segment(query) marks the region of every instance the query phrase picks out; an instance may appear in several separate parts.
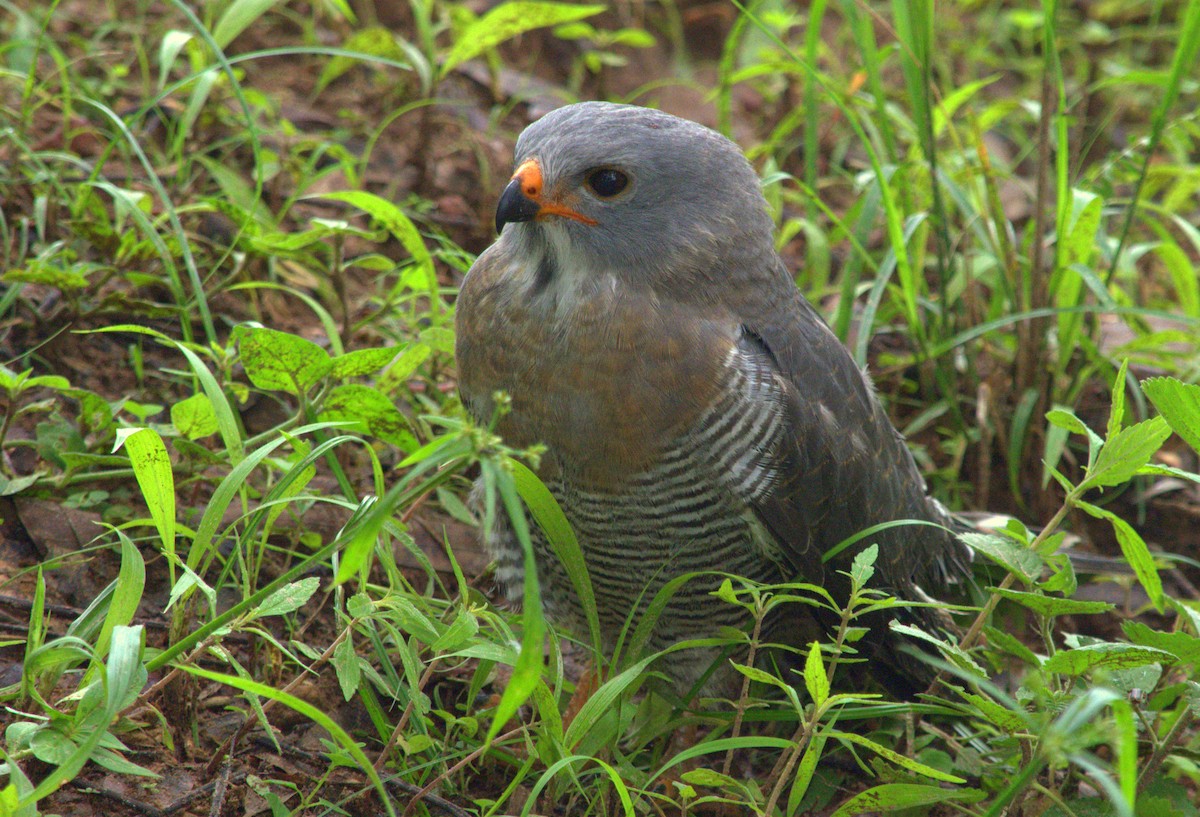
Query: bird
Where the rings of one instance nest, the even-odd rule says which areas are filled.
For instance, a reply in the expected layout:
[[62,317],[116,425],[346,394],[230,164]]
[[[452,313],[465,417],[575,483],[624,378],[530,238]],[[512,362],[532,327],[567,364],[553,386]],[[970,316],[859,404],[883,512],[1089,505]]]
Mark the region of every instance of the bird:
[[[968,581],[970,552],[955,536],[948,512],[928,494],[924,479],[866,375],[798,287],[774,245],[774,224],[756,172],[735,143],[706,126],[647,107],[586,101],[555,109],[525,128],[516,143],[513,174],[499,196],[495,217],[498,239],[479,256],[463,280],[455,307],[458,386],[465,408],[480,423],[498,417],[496,430],[509,445],[545,447],[537,472],[572,525],[591,579],[604,647],[611,649],[661,588],[676,577],[696,573],[670,600],[654,624],[646,649],[656,651],[748,624],[745,611],[712,595],[727,573],[764,583],[804,582],[822,586],[843,604],[851,590],[847,572],[854,556],[871,543],[879,547],[872,586],[913,604],[866,617],[867,635],[855,645],[873,677],[896,696],[912,698],[935,677],[929,665],[912,654],[913,642],[887,627],[892,617],[931,633],[953,625],[930,603]],[[586,635],[585,612],[563,566],[534,525],[533,552],[546,618],[567,631]],[[714,647],[670,651],[655,664],[673,688],[717,694],[731,685],[707,669],[719,656]],[[510,525],[484,533],[502,593],[516,603],[521,597],[526,565]],[[767,622],[772,638],[805,648],[796,604]],[[915,521],[879,530],[824,562],[825,552],[868,527],[900,520]],[[507,411],[497,414],[497,395],[506,394]]]

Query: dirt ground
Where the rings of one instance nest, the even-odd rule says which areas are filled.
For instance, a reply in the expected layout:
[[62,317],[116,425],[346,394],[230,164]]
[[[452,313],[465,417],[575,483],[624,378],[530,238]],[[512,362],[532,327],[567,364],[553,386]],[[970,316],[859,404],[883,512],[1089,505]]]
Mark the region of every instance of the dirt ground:
[[[413,78],[378,68],[355,67],[314,96],[322,62],[285,56],[243,62],[244,83],[269,99],[292,129],[268,137],[284,143],[336,139],[350,153],[367,158],[361,187],[397,202],[423,200],[422,217],[471,254],[480,252],[493,240],[495,199],[509,173],[514,139],[524,125],[566,100],[580,46],[537,31],[501,47],[503,66],[495,83],[483,61],[467,62],[436,85],[437,104],[393,116]],[[129,759],[162,776],[156,782],[108,772],[94,765],[41,805],[45,812],[72,817],[102,813],[118,817],[210,814],[215,799],[225,815],[270,813],[272,796],[260,779],[291,780],[302,791],[327,770],[323,729],[282,709],[272,717],[280,743],[240,731],[247,715],[228,691],[214,686],[197,690],[195,731],[180,734],[155,710],[130,711],[125,736]],[[127,489],[100,503],[83,502],[68,491],[0,497],[0,577],[6,581],[0,600],[0,687],[18,683],[34,578],[31,569],[39,563],[55,565],[46,574],[50,637],[60,636],[116,574],[118,553],[88,548],[114,505],[137,502]],[[77,332],[122,321],[127,306],[116,288],[108,302],[83,321],[63,324],[64,307],[49,290],[34,313],[11,314],[0,330],[0,358],[8,362],[35,348],[47,371],[68,377],[72,384],[108,397],[160,403],[179,396],[154,392],[157,380],[139,380],[128,364],[128,339]],[[711,125],[718,117],[707,92],[717,77],[713,63],[734,20],[733,7],[724,3],[680,2],[681,52],[664,36],[654,48],[621,50],[628,64],[582,80],[578,97],[624,97],[645,86],[648,77],[684,76],[688,80],[653,87],[633,100]],[[1161,481],[1119,499],[1153,547],[1194,555],[1200,552],[1200,493],[1195,485]],[[472,529],[432,510],[417,516],[413,534],[437,567],[451,575],[439,540],[448,535],[460,564],[470,577],[483,573],[487,562]],[[38,130],[23,135],[27,143],[94,156],[104,150],[104,131],[83,112],[38,118]],[[250,318],[289,332],[316,336],[310,315],[287,299],[264,297],[251,304],[225,293],[213,305],[228,325]],[[64,0],[56,10],[50,31],[64,42],[109,24],[124,2]],[[781,116],[788,99],[769,101],[740,86],[734,96],[736,136],[751,145]],[[299,42],[301,19],[280,15],[259,21],[235,41],[229,56]],[[137,622],[146,626],[151,647],[165,641],[166,569],[148,553],[147,590]],[[332,674],[307,683],[298,693],[349,728],[365,723],[366,713],[346,705]],[[129,36],[117,26],[106,51],[75,55],[100,79],[125,63]],[[313,531],[328,540],[346,520],[344,514],[317,510],[290,523],[294,536]],[[353,798],[365,787],[361,774],[337,768],[323,796],[347,799],[347,813],[362,813]],[[315,642],[328,642],[335,623],[320,593],[305,610],[302,626]],[[598,28],[637,24],[664,31],[666,20],[636,18],[657,8],[630,3],[596,21]],[[349,277],[344,300],[353,316],[367,310],[372,281],[361,273]],[[211,213],[186,225],[199,241],[219,242],[231,226]],[[413,27],[408,4],[381,4],[380,22],[411,38]],[[1094,584],[1088,594],[1136,609],[1137,593],[1120,582]],[[252,403],[244,408],[247,429],[270,428],[277,406]],[[130,92],[138,83],[119,83],[107,104],[115,112],[137,107],[143,101]],[[326,204],[305,201],[291,209],[289,220],[338,216]],[[315,15],[318,40],[335,45],[347,32],[337,21]],[[1106,527],[1079,520],[1100,552],[1119,552]],[[144,349],[146,370],[181,365],[163,350],[148,343]],[[198,149],[219,142],[227,125],[217,121],[192,137]],[[1195,599],[1195,571],[1172,577],[1174,593]],[[10,465],[17,474],[29,471],[36,449],[14,448]],[[206,494],[180,496],[183,519],[195,520]],[[2,205],[7,213],[34,206],[16,186]],[[8,431],[10,439],[35,440],[37,427],[19,420]],[[173,10],[158,10],[160,31],[186,25]],[[265,190],[271,209],[292,193],[282,182]],[[789,262],[797,264],[805,257],[801,238],[784,249]],[[462,271],[441,262],[443,284],[457,285]],[[330,190],[347,188],[347,179],[333,174],[320,183]],[[429,799],[431,811],[459,815],[457,806]],[[239,743],[215,765],[216,750],[236,738]],[[1196,470],[1190,454],[1177,453],[1175,465]],[[378,139],[369,145],[365,136],[391,118]],[[366,464],[354,477],[369,486],[370,472]],[[380,343],[365,329],[355,342]],[[992,509],[1013,510],[1000,495]],[[382,249],[399,258],[398,245]],[[440,387],[454,387],[449,372]],[[229,647],[250,650],[235,638]]]

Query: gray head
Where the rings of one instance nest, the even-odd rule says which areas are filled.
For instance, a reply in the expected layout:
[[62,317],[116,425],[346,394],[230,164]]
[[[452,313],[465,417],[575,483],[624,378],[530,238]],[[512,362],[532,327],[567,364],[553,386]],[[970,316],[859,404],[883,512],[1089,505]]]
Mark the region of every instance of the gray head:
[[514,176],[499,201],[496,218],[501,243],[539,259],[544,271],[594,279],[607,274],[627,283],[658,289],[673,284],[720,285],[724,270],[750,260],[746,254],[770,252],[772,227],[757,176],[736,144],[704,126],[651,109],[600,102],[586,102],[557,109],[529,126],[517,141]]

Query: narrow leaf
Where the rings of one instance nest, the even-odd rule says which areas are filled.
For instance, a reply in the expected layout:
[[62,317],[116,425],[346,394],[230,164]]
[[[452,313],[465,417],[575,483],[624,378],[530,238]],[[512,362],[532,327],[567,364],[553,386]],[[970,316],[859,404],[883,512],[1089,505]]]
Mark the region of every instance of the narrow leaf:
[[164,552],[168,554],[174,554],[176,533],[175,522],[176,508],[173,475],[169,456],[164,443],[158,432],[149,428],[119,430],[114,452],[124,446],[129,457],[140,489],[156,527]]
[[873,812],[889,812],[909,808],[945,803],[950,801],[969,802],[977,802],[986,796],[982,790],[972,789],[949,790],[936,786],[900,783],[891,783],[877,786],[859,794],[846,801],[834,812],[833,817],[854,817]]
[[1044,616],[1053,616],[1075,614],[1098,614],[1108,612],[1114,609],[1114,605],[1105,602],[1087,601],[1053,597],[1038,593],[1016,591],[1002,588],[988,588],[989,591],[1028,608]]
[[827,700],[830,690],[829,680],[822,659],[819,641],[810,643],[803,674],[806,688],[815,705],[819,707]]
[[1125,559],[1132,568],[1151,601],[1160,612],[1164,609],[1165,601],[1161,580],[1151,552],[1143,539],[1130,524],[1109,510],[1084,502],[1078,502],[1077,507],[1094,517],[1108,520],[1111,524]]

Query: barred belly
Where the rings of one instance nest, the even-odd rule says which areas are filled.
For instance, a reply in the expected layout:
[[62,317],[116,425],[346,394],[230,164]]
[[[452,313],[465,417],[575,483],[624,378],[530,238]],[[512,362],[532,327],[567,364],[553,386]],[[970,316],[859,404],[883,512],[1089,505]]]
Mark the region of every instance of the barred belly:
[[[584,550],[607,648],[611,648],[623,626],[636,626],[646,607],[666,583],[685,573],[700,573],[678,588],[652,628],[648,649],[656,652],[680,641],[715,636],[721,627],[745,627],[749,620],[742,609],[711,596],[727,573],[765,581],[777,580],[751,544],[754,521],[725,494],[689,480],[695,472],[686,466],[678,471],[678,484],[639,485],[626,495],[578,494],[567,501],[568,515]],[[569,621],[571,629],[584,632],[578,600],[553,554],[539,554],[539,566],[559,574],[550,579],[555,592],[546,595],[548,616]],[[708,659],[687,650],[667,657],[667,672],[681,686],[687,686],[708,667]]]
[[[774,474],[766,467],[780,432],[779,402],[772,400],[773,376],[748,355],[730,354],[724,399],[712,406],[694,428],[677,437],[654,467],[630,476],[619,491],[590,490],[572,479],[569,464],[563,464],[562,477],[546,483],[566,514],[583,552],[597,605],[604,646],[611,651],[624,628],[635,628],[641,615],[664,584],[683,574],[700,573],[677,590],[653,627],[647,649],[656,652],[681,641],[716,636],[721,627],[744,627],[750,622],[742,609],[710,595],[728,573],[767,583],[784,579],[779,548],[749,505],[772,490]],[[532,526],[536,559],[545,612],[552,621],[579,635],[587,633],[582,607],[565,570],[536,526]],[[514,602],[521,597],[523,574],[520,547],[507,534],[492,538],[499,580]],[[684,691],[707,669],[717,651],[684,650],[672,654],[658,665]]]

